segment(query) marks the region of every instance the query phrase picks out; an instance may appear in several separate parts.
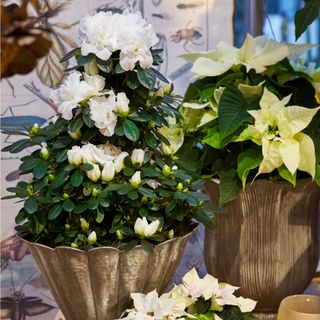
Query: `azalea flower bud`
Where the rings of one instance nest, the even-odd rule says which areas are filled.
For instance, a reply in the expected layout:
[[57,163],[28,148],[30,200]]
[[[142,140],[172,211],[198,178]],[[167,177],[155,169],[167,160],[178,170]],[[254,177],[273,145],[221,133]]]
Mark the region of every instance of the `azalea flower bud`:
[[94,197],[98,197],[97,196],[99,193],[99,191],[95,188],[93,188],[92,191],[91,195]]
[[89,245],[94,245],[92,244],[96,243],[97,239],[97,236],[95,231],[92,231],[89,235],[87,239],[87,241]]
[[31,129],[29,133],[30,138],[31,137],[35,137],[34,136],[38,135],[39,131],[39,126],[36,122]]
[[179,182],[176,188],[177,191],[182,191],[183,189],[183,184],[180,182]]
[[69,245],[73,248],[78,248],[78,245],[76,243],[72,243]]
[[70,197],[68,193],[64,193],[63,196],[64,199],[69,199]]
[[81,136],[81,132],[80,129],[74,132],[68,131],[69,136],[73,139],[75,140],[79,140]]
[[166,155],[173,155],[175,152],[174,148],[164,143],[161,143],[161,144],[160,148],[163,154]]
[[80,147],[78,146],[73,146],[72,149],[68,150],[67,154],[68,158],[68,160],[71,165],[78,166],[82,163],[82,152]]
[[116,173],[118,173],[125,167],[124,163],[124,159],[129,155],[127,152],[121,152],[116,158],[114,161],[115,169]]
[[88,171],[86,171],[86,174],[89,179],[94,182],[97,182],[101,176],[101,172],[99,166],[96,164],[92,164],[93,168],[92,170]]
[[104,181],[107,182],[112,181],[115,175],[115,167],[114,163],[110,161],[109,163],[105,164],[103,168],[101,177],[103,182]]
[[43,146],[40,151],[40,155],[43,160],[47,160],[49,156],[49,152],[47,148],[48,147]]
[[81,228],[81,229],[85,231],[89,230],[89,224],[86,219],[82,218],[80,218]]
[[162,172],[164,176],[169,176],[171,174],[172,170],[168,165],[164,165],[162,169]]
[[71,228],[70,224],[65,224],[65,229],[67,230]]
[[48,177],[49,181],[53,181],[55,178],[56,177],[52,174],[48,174]]
[[174,235],[174,230],[172,229],[168,231],[168,237],[169,239],[173,239]]
[[136,171],[134,175],[132,176],[130,180],[129,180],[132,186],[136,188],[137,187],[141,184],[141,173],[140,171]]
[[117,98],[116,109],[118,114],[122,116],[127,116],[129,113],[129,100],[124,92],[121,92],[117,94]]
[[131,161],[134,166],[141,167],[143,163],[145,155],[145,151],[142,149],[134,149],[131,156]]
[[141,199],[141,202],[142,204],[146,204],[148,202],[148,198],[145,196],[144,195]]
[[92,75],[97,75],[99,74],[99,70],[95,59],[94,59],[88,63],[84,65],[84,69],[86,74],[89,75],[94,76]]
[[134,226],[134,230],[136,234],[142,238],[146,237],[150,237],[155,234],[158,228],[160,223],[159,220],[154,221],[149,224],[146,218],[144,216],[142,219],[140,218],[137,219]]
[[32,185],[28,185],[26,189],[26,192],[29,197],[33,195],[33,189]]
[[124,238],[124,237],[120,230],[119,229],[116,231],[116,235],[118,239],[119,240],[123,240]]

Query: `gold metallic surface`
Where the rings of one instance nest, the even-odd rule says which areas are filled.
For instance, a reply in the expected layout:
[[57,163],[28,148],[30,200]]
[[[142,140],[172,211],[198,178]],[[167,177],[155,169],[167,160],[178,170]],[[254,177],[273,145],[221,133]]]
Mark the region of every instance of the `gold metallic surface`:
[[[303,183],[294,188],[284,182],[271,182],[267,180],[256,180],[253,184],[248,184],[235,200],[226,205],[225,210],[216,214],[217,232],[206,231],[204,255],[208,272],[222,281],[241,287],[239,293],[244,296],[258,301],[257,310],[266,313],[276,313],[281,300],[287,296],[303,292],[310,283],[316,271],[319,253],[317,238],[317,224],[320,195],[320,188],[314,183]],[[218,186],[212,181],[206,183],[206,189],[213,203],[217,204],[218,194]]]
[[186,244],[191,234],[190,233],[182,237],[166,241],[156,246],[152,252],[145,252],[140,245],[128,252],[109,247],[94,248],[87,252],[69,247],[58,247],[54,249],[37,243],[26,242],[36,262],[45,278],[56,301],[67,320],[113,320],[120,316],[123,311],[130,306],[130,293],[137,292],[147,293],[155,289],[161,294],[166,288],[174,273],[183,253]]

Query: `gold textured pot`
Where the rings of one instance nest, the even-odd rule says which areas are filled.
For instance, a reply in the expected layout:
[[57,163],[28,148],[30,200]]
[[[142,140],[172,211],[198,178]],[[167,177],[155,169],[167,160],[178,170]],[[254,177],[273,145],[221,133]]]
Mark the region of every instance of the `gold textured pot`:
[[67,320],[113,320],[119,317],[124,310],[130,306],[130,293],[137,292],[142,292],[146,293],[155,289],[160,293],[164,291],[172,277],[180,260],[187,242],[192,232],[184,236],[166,241],[158,245],[150,252],[145,252],[140,245],[127,252],[111,247],[103,247],[91,249],[87,252],[77,249],[62,246],[54,249],[37,243],[26,242],[36,262],[45,278],[56,301]]
[[[241,295],[258,301],[257,310],[263,312],[272,312],[276,311],[282,299],[289,295],[302,293],[310,283],[316,271],[319,254],[317,236],[317,223],[320,194],[320,188],[314,183],[301,183],[295,188],[284,182],[273,182],[266,180],[256,180],[253,184],[248,184],[235,200],[225,206],[225,211],[216,214],[217,232],[206,231],[204,252],[207,269],[209,273],[228,283],[239,286]],[[219,197],[218,185],[211,181],[205,183],[206,190],[215,205]]]

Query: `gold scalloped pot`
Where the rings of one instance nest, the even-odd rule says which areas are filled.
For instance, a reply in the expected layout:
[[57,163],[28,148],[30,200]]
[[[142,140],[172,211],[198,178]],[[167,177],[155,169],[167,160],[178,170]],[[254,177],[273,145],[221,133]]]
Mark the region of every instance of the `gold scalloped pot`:
[[36,262],[45,278],[56,301],[67,320],[112,320],[118,318],[124,310],[130,306],[130,293],[137,292],[146,293],[155,289],[160,293],[164,292],[175,271],[180,260],[187,242],[192,232],[182,237],[166,241],[156,246],[152,252],[146,253],[140,245],[128,252],[109,247],[94,248],[87,252],[69,247],[58,247],[54,249],[37,243],[26,242]]
[[[276,311],[282,299],[289,295],[302,293],[310,283],[316,271],[319,254],[317,235],[317,225],[320,194],[320,189],[315,183],[303,183],[294,188],[284,182],[272,182],[265,180],[256,180],[253,184],[248,184],[235,200],[225,206],[225,210],[216,214],[217,230],[214,234],[207,230],[205,236],[205,245],[204,254],[208,272],[223,281],[241,287],[240,294],[258,301],[257,310],[268,312]],[[219,196],[218,185],[209,180],[206,184],[206,190],[212,202],[216,204]]]

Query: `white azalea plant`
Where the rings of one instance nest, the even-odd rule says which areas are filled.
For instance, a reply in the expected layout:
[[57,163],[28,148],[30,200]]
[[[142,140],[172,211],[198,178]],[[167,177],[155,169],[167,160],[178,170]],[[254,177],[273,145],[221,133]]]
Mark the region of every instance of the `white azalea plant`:
[[181,117],[177,109],[179,99],[173,93],[173,85],[155,69],[162,62],[159,49],[151,49],[157,42],[157,37],[152,27],[137,13],[127,12],[121,13],[100,12],[82,19],[80,28],[82,39],[81,46],[67,54],[63,60],[75,58],[77,63],[69,72],[61,86],[52,92],[51,99],[57,104],[60,115],[55,121],[42,128],[36,125],[24,132],[6,132],[26,136],[3,150],[16,153],[33,146],[30,153],[21,158],[20,174],[32,174],[32,181],[20,181],[16,187],[7,189],[15,194],[6,198],[19,197],[25,204],[16,217],[17,232],[27,240],[39,242],[53,247],[63,245],[86,250],[98,246],[112,246],[122,249],[129,249],[141,243],[146,250],[158,243],[186,233],[192,228],[192,219],[195,218],[202,222],[210,221],[209,213],[203,203],[204,196],[199,191],[199,183],[179,168],[176,152],[183,142],[183,132],[178,128],[169,128],[172,121]]
[[232,320],[230,319],[244,320],[255,319],[252,313],[256,305],[256,301],[234,295],[239,288],[225,283],[219,283],[217,279],[210,275],[206,275],[204,278],[200,278],[195,267],[182,278],[182,284],[176,286],[169,292],[159,296],[156,290],[146,294],[136,293],[132,293],[131,297],[133,301],[133,308],[125,311],[121,319],[126,320],[172,320],[176,319],[205,320]]
[[[196,80],[189,86],[180,109],[183,116],[182,126],[189,134],[179,155],[188,161],[188,167],[192,168],[192,157],[196,160],[194,168],[206,178],[219,178],[220,205],[234,199],[245,185],[257,178],[276,180],[285,180],[295,186],[298,181],[305,179],[313,180],[320,185],[320,114],[319,110],[320,72],[314,65],[307,67],[297,61],[297,56],[311,48],[307,45],[295,45],[273,41],[264,36],[254,38],[248,35],[242,47],[236,48],[224,43],[218,44],[216,49],[210,52],[189,54],[182,56],[193,64],[193,70]],[[199,167],[199,159],[203,160]]]

